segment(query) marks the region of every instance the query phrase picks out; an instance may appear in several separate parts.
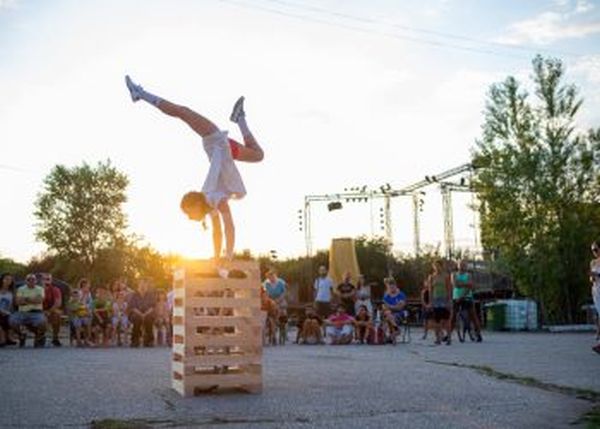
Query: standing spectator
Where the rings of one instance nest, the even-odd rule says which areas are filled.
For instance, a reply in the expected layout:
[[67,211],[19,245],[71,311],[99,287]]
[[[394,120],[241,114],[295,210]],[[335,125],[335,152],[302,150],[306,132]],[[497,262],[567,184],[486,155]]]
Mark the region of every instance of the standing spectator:
[[458,265],[458,271],[452,273],[451,277],[453,306],[450,325],[450,336],[454,330],[458,313],[463,310],[466,310],[470,321],[475,330],[476,339],[477,343],[482,341],[480,321],[476,312],[473,295],[473,283],[471,273],[467,271],[467,261],[461,260]]
[[435,344],[440,344],[442,340],[442,330],[446,333],[445,337],[448,345],[451,345],[451,337],[449,329],[449,321],[452,303],[452,288],[450,278],[445,271],[441,260],[436,260],[432,265],[433,271],[427,281],[429,291],[429,295],[432,305],[434,322],[436,337]]
[[355,315],[355,310],[356,288],[351,282],[351,272],[347,271],[344,275],[342,283],[337,286],[337,291],[340,297],[341,306],[343,305],[347,314],[352,317]]
[[166,345],[169,329],[169,311],[166,294],[164,291],[159,291],[158,294],[155,310],[155,325],[156,331],[157,345],[160,346]]
[[404,322],[408,315],[406,308],[406,296],[404,292],[400,290],[397,283],[393,277],[389,277],[384,280],[384,284],[386,285],[386,291],[383,297],[383,301],[385,305],[391,312],[394,317],[395,323],[399,326]]
[[14,280],[12,275],[8,273],[3,273],[0,279],[0,347],[3,347],[7,345],[15,345],[16,343],[10,337],[10,323],[9,325],[10,316],[13,312],[14,308]]
[[359,314],[359,309],[361,306],[365,306],[370,317],[372,318],[373,314],[373,308],[372,303],[370,297],[370,287],[365,284],[365,280],[363,275],[359,275],[357,283],[355,307],[355,314]]
[[36,277],[33,273],[26,276],[26,284],[16,290],[16,303],[18,307],[18,311],[12,314],[10,318],[10,324],[17,333],[19,338],[19,347],[25,346],[26,336],[23,332],[23,326],[29,329],[35,334],[34,347],[44,347],[45,343],[46,319],[43,310],[44,288],[38,285]]
[[331,310],[331,300],[333,285],[332,279],[328,277],[328,269],[324,266],[320,266],[318,270],[319,277],[315,280],[314,284],[315,298],[315,309],[318,315],[323,319],[329,317]]
[[109,291],[103,287],[99,287],[96,291],[96,295],[93,301],[92,326],[94,327],[95,335],[97,339],[97,343],[100,343],[100,333],[102,336],[102,345],[105,347],[109,345],[109,340],[112,329],[112,313],[113,305],[109,295]]
[[346,313],[346,307],[341,303],[337,308],[336,313],[332,314],[325,322],[326,326],[326,332],[332,345],[340,345],[351,344],[353,337],[353,326],[355,322],[354,318]]
[[52,330],[52,346],[59,347],[62,345],[59,339],[59,335],[62,321],[62,294],[60,289],[53,285],[52,275],[49,273],[42,273],[41,278],[44,288],[44,296],[43,307],[47,321]]
[[142,278],[138,284],[138,289],[131,297],[129,304],[129,319],[132,324],[131,343],[131,347],[139,347],[140,343],[140,338],[143,332],[143,346],[152,348],[154,340],[154,321],[155,317],[154,313],[156,304],[156,297],[154,292],[148,279]]
[[263,287],[269,298],[276,302],[276,303],[281,310],[287,308],[286,291],[287,287],[286,282],[282,279],[278,277],[277,272],[274,268],[270,268],[266,274],[266,279],[263,284]]
[[429,293],[429,289],[426,282],[425,282],[421,291],[421,318],[423,323],[424,331],[422,339],[425,340],[427,337],[428,332],[430,328],[432,317],[433,319],[433,312],[430,298]]
[[[598,331],[600,331],[600,240],[592,242],[591,248],[594,258],[590,263],[591,292],[596,312],[596,322],[598,326]],[[592,348],[595,352],[600,353],[600,342],[597,341],[597,344]],[[600,332],[597,332],[597,339]]]
[[167,295],[167,307],[168,311],[169,323],[167,340],[167,344],[170,348],[172,346],[173,328],[173,317],[174,305],[175,293],[174,289],[170,289]]

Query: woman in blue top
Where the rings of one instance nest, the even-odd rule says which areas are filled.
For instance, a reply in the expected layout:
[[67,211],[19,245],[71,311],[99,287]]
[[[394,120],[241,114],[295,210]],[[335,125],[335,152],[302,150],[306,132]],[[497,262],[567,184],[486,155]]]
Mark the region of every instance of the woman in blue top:
[[280,308],[284,308],[287,307],[286,296],[286,290],[287,286],[284,280],[277,276],[277,271],[273,269],[269,269],[266,274],[266,279],[263,284],[263,287],[268,296],[277,303]]

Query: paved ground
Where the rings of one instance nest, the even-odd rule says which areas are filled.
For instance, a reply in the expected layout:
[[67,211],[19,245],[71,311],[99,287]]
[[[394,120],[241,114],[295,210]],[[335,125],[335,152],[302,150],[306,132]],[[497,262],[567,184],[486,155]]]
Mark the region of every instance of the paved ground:
[[490,333],[483,344],[468,343],[437,347],[417,338],[419,330],[410,345],[384,346],[288,346],[266,348],[264,359],[264,392],[260,395],[234,394],[203,396],[184,400],[169,388],[170,353],[168,349],[5,349],[0,352],[0,366],[3,370],[0,386],[0,428],[90,427],[92,421],[112,418],[131,422],[138,418],[141,427],[261,428],[397,428],[401,427],[432,428],[555,428],[568,427],[598,402],[577,397],[600,398],[600,357],[589,350],[594,338],[589,334],[566,334]]

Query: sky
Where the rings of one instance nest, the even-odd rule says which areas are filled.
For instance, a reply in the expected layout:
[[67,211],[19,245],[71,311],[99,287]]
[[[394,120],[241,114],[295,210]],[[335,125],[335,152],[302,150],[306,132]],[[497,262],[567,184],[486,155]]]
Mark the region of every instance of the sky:
[[[238,165],[249,194],[241,201],[231,202],[238,233],[236,247],[259,254],[274,250],[283,258],[305,253],[304,233],[298,229],[298,210],[303,208],[305,195],[334,194],[355,186],[375,188],[387,183],[396,189],[468,162],[475,142],[480,135],[486,94],[490,86],[512,74],[526,84],[531,72],[531,60],[537,52],[564,60],[568,80],[579,85],[585,100],[577,125],[582,129],[600,125],[600,2],[585,0],[487,1],[473,0],[369,0],[192,0],[100,1],[54,0],[0,0],[0,256],[24,262],[43,253],[47,247],[35,239],[34,203],[46,176],[56,164],[71,166],[108,160],[130,178],[125,207],[130,231],[160,251],[204,258],[212,253],[211,237],[179,210],[179,200],[186,191],[200,189],[208,166],[199,138],[182,123],[141,102],[132,104],[123,82],[125,73],[159,96],[193,108],[239,139],[240,131],[227,120],[234,100],[245,95],[248,124],[266,152],[263,163]],[[312,204],[313,248],[326,248],[333,237],[382,234],[378,218],[382,201],[345,204],[342,210],[329,212],[324,204]],[[444,240],[440,190],[433,185],[425,190],[421,227],[421,244],[436,247]],[[458,248],[475,248],[477,231],[469,193],[453,195],[454,234]],[[411,199],[400,197],[392,201],[392,226],[395,251],[406,252],[413,250]]]

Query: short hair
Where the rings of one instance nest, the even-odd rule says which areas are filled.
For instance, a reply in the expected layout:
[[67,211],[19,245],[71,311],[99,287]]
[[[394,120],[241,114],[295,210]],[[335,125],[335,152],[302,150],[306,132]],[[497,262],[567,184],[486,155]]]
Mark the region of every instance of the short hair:
[[200,211],[198,218],[203,219],[210,210],[210,206],[207,201],[204,193],[195,191],[190,191],[183,196],[180,203],[180,207],[183,212],[189,215],[191,214],[193,209],[199,209]]

